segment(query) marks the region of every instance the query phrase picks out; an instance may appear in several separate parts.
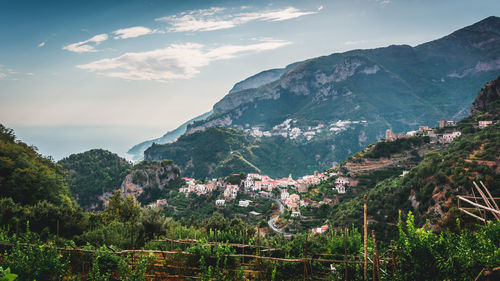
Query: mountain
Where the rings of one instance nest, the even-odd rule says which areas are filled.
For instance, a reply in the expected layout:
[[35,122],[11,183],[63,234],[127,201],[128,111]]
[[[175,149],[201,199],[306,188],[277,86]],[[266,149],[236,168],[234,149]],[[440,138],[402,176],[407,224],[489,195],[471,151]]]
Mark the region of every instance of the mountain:
[[[312,142],[299,142],[279,136],[265,137],[257,137],[249,136],[240,130],[227,128],[211,127],[204,130],[181,136],[176,142],[162,145],[154,144],[144,152],[147,161],[167,159],[172,159],[181,169],[184,176],[199,178],[222,177],[235,173],[245,172],[250,173],[257,172],[267,174],[272,177],[280,177],[287,176],[291,173],[295,175],[303,175],[322,168],[326,166],[330,167],[333,163],[322,163],[318,156],[329,152],[333,144],[330,139],[326,138]],[[351,153],[348,149],[350,143],[349,138],[337,143],[334,157],[345,158]],[[359,131],[353,129],[354,133]]]
[[[286,142],[303,148],[325,146],[320,150],[308,150],[314,168],[327,168],[384,136],[385,129],[401,132],[417,129],[419,125],[436,125],[438,120],[457,120],[466,115],[477,91],[484,83],[497,77],[500,69],[500,17],[489,17],[475,24],[433,41],[413,47],[406,45],[392,45],[387,47],[367,50],[355,50],[312,59],[294,65],[276,80],[260,86],[231,92],[213,106],[213,114],[205,119],[188,125],[186,135],[212,127],[221,127],[243,130],[247,136],[261,138],[265,143],[267,138],[285,137]],[[153,153],[151,149],[148,159],[174,158],[167,153]],[[285,176],[269,165],[261,172]],[[314,171],[304,165],[297,170]]]
[[132,164],[115,154],[102,149],[94,149],[89,151],[71,155],[57,162],[67,171],[67,180],[70,189],[80,206],[86,210],[100,210],[104,209],[104,201],[99,199],[105,194],[113,192],[120,187],[122,182],[125,177],[132,169]]
[[[174,141],[186,132],[187,126],[197,121],[203,120],[210,116],[214,111],[210,111],[192,119],[184,123],[174,130],[167,133],[161,137],[156,139],[146,141],[136,145],[130,149],[127,153],[133,156],[133,160],[142,160],[144,157],[144,151],[154,143],[161,144],[170,143]],[[292,69],[302,62],[298,62],[289,65],[284,68],[272,69],[261,72],[235,84],[229,93],[238,92],[244,90],[257,88],[261,86],[276,80],[284,73]]]
[[499,111],[500,105],[499,101],[500,97],[500,76],[495,80],[490,82],[481,90],[476,98],[473,103],[471,110],[471,115],[477,114],[481,112],[494,111]]
[[248,89],[253,89],[277,80],[279,79],[281,75],[299,65],[302,62],[297,62],[287,66],[284,68],[272,69],[264,71],[243,80],[235,84],[229,92],[230,93],[236,92]]
[[167,160],[152,163],[143,161],[133,165],[126,160],[111,152],[101,149],[94,149],[89,151],[72,155],[59,161],[58,164],[62,166],[67,173],[67,182],[72,193],[76,198],[77,202],[87,211],[99,211],[103,210],[108,201],[116,190],[120,189],[123,197],[131,195],[140,202],[146,204],[160,198],[163,192],[167,192],[172,186],[177,188],[184,182],[180,182],[180,169],[171,161]]
[[[456,219],[460,217],[461,223],[474,224],[476,220],[463,214],[458,210],[457,195],[474,195],[473,182],[483,182],[494,197],[500,196],[500,124],[500,108],[491,106],[500,104],[500,95],[492,95],[487,99],[483,99],[486,93],[494,92],[498,84],[498,79],[488,83],[479,93],[476,100],[484,100],[483,110],[478,110],[476,101],[472,107],[475,113],[457,123],[456,129],[463,134],[450,144],[420,144],[416,146],[404,148],[401,141],[408,143],[409,139],[402,139],[391,142],[381,142],[369,147],[341,164],[337,170],[360,182],[354,193],[342,200],[329,211],[328,219],[335,225],[345,225],[351,223],[361,225],[360,212],[362,208],[363,196],[366,192],[368,199],[368,212],[374,228],[378,233],[383,232],[394,235],[398,216],[398,210],[403,210],[403,214],[412,211],[419,226],[427,222],[435,229],[446,228],[456,229]],[[372,157],[379,156],[383,146],[396,148],[390,156],[385,155],[377,161],[384,164],[378,169],[372,169],[376,160]],[[493,121],[492,125],[483,129],[477,125],[479,121]],[[400,177],[402,170],[410,170],[405,176]],[[362,166],[371,167],[365,171],[360,171]],[[385,165],[388,160],[394,165]],[[402,155],[410,155],[409,159]]]
[[162,144],[169,143],[174,141],[182,135],[184,134],[188,125],[193,123],[193,122],[202,120],[206,118],[212,114],[212,111],[210,111],[194,118],[184,123],[174,130],[166,133],[161,137],[156,139],[145,141],[141,143],[136,145],[130,149],[129,149],[127,153],[132,156],[132,160],[142,160],[144,156],[143,154],[145,150],[149,147],[154,143],[158,144]]

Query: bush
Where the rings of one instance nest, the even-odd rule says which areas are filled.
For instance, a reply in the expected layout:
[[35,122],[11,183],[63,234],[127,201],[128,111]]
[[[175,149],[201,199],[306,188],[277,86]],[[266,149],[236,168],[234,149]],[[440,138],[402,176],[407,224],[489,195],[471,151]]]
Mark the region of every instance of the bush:
[[61,280],[68,267],[68,261],[63,258],[58,252],[55,246],[51,244],[42,245],[37,235],[29,232],[29,227],[25,237],[23,240],[18,240],[14,247],[10,251],[5,254],[5,258],[2,265],[11,269],[19,275],[19,280],[24,280],[28,281],[35,280]]
[[398,224],[399,230],[399,238],[396,242],[394,249],[399,259],[399,266],[396,276],[396,280],[474,280],[482,269],[496,267],[500,265],[500,222],[491,222],[485,226],[480,226],[476,232],[468,230],[461,230],[457,233],[446,231],[436,234],[427,228],[416,228],[413,215],[409,212],[405,231],[400,219]]

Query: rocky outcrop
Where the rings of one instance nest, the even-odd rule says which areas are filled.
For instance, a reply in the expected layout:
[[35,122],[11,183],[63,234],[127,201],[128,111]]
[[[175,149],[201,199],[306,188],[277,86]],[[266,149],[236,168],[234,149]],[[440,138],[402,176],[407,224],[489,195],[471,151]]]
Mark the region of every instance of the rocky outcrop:
[[471,116],[488,110],[488,105],[494,102],[498,102],[500,99],[500,75],[497,79],[486,84],[486,85],[478,94],[478,95],[474,101],[471,110]]
[[151,162],[139,163],[132,172],[127,175],[123,181],[121,187],[121,192],[124,199],[129,194],[143,203],[152,201],[158,199],[151,197],[150,193],[157,193],[170,189],[175,181],[180,178],[180,170],[178,166],[174,165],[172,161],[168,160],[164,160],[160,162]]

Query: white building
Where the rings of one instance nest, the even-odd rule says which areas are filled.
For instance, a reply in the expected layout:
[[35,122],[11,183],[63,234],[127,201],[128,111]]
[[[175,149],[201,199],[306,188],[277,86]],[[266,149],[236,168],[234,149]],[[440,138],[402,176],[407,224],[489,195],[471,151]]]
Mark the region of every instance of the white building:
[[237,185],[227,185],[226,189],[224,191],[224,198],[229,199],[234,199],[238,196],[237,195],[239,189]]
[[254,178],[248,176],[243,182],[243,184],[244,188],[248,189],[252,187],[253,185],[254,187]]
[[402,171],[402,174],[398,177],[403,177],[410,172],[406,170],[404,171]]
[[224,206],[225,204],[225,200],[223,199],[218,199],[217,201],[216,199],[215,205],[218,206]]
[[239,207],[248,207],[251,201],[249,200],[240,200],[238,204]]
[[326,232],[327,228],[328,230],[328,225],[323,225],[323,226],[315,228],[312,229],[312,233],[315,234],[320,234]]
[[300,196],[297,194],[293,194],[289,196],[289,197],[285,202],[285,203],[289,209],[293,209],[296,208],[300,201]]
[[344,194],[346,191],[345,186],[343,185],[336,185],[335,190],[340,194]]
[[285,190],[283,190],[280,195],[280,199],[283,201],[286,201],[290,196],[289,192]]
[[156,201],[156,206],[162,206],[167,205],[167,203],[166,199],[160,199]]
[[479,121],[478,125],[480,129],[481,128],[485,128],[493,124],[493,122],[491,121]]
[[250,178],[256,180],[254,179],[258,180],[261,180],[262,178],[263,177],[259,174],[255,173],[250,173],[247,175],[247,179]]
[[455,132],[443,134],[439,141],[442,143],[451,143],[453,140],[461,135],[461,132],[459,131],[457,131]]
[[348,185],[349,183],[349,179],[345,177],[340,177],[336,179],[335,182],[336,185]]

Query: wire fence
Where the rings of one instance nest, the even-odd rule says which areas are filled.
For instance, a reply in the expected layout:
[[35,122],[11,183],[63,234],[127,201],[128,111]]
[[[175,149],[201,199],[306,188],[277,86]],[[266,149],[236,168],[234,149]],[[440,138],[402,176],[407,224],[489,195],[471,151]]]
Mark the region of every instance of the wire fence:
[[[165,248],[172,248],[177,250],[131,250],[115,251],[111,248],[107,251],[88,250],[77,248],[57,248],[58,251],[69,263],[71,273],[77,275],[83,280],[88,280],[95,255],[105,253],[120,256],[133,268],[137,266],[138,262],[144,258],[148,258],[147,280],[198,280],[203,278],[204,268],[199,264],[200,255],[181,249],[194,245],[218,247],[220,245],[229,246],[236,251],[229,254],[223,254],[222,257],[232,261],[218,269],[226,276],[237,276],[239,272],[248,280],[269,280],[272,273],[273,268],[284,268],[288,270],[293,270],[296,280],[331,280],[334,273],[341,270],[345,280],[352,280],[352,275],[362,275],[363,268],[365,263],[364,256],[354,255],[347,255],[347,248],[344,254],[316,253],[307,253],[307,238],[304,247],[304,256],[299,258],[290,258],[280,257],[281,250],[257,245],[199,241],[192,239],[167,239],[157,242],[164,242]],[[380,272],[386,273],[394,271],[396,260],[394,256],[379,256],[375,254],[367,260],[369,271],[373,273],[373,280],[381,280]],[[3,253],[12,249],[17,244],[9,243],[0,243],[0,252]],[[206,262],[215,266],[217,257],[212,253]],[[391,254],[389,250],[383,255]],[[0,254],[0,264],[3,258]],[[52,246],[44,246],[48,249]]]

